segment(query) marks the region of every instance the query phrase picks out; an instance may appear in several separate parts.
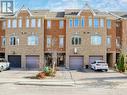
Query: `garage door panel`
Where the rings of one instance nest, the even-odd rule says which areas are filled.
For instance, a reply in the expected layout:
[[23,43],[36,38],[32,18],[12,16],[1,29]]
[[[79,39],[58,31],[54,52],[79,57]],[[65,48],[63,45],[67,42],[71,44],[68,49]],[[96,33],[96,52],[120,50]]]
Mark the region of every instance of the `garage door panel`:
[[40,68],[39,67],[39,56],[27,56],[26,59],[27,62],[25,63],[28,65],[26,65],[28,69]]
[[10,67],[17,68],[21,68],[21,56],[19,55],[10,55],[8,56],[8,60],[10,63]]
[[70,57],[69,61],[70,59],[69,63],[70,61],[70,69],[72,69],[76,70],[84,68],[83,67],[83,57]]

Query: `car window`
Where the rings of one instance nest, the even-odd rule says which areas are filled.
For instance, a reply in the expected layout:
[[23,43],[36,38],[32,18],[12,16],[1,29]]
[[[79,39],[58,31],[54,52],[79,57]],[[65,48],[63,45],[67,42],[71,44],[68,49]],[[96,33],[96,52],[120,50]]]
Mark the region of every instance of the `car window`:
[[6,60],[4,59],[0,59],[0,62],[6,62]]

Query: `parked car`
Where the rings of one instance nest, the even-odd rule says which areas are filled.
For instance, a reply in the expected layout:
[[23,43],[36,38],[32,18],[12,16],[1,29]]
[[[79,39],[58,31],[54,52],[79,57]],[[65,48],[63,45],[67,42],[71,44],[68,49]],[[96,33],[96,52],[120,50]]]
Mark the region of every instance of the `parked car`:
[[108,69],[108,64],[102,60],[96,60],[92,63],[91,64],[91,69],[92,69],[96,71],[97,70],[103,70],[107,72],[109,68]]
[[10,63],[3,58],[0,58],[0,72],[4,70],[6,70],[10,69]]

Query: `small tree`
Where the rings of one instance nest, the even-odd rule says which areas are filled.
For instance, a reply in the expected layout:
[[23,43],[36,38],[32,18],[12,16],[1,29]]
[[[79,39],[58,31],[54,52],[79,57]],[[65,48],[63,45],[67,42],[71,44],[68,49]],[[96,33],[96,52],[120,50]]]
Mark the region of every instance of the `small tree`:
[[117,66],[117,67],[120,72],[124,72],[125,70],[124,59],[124,55],[122,54],[121,53],[118,59]]

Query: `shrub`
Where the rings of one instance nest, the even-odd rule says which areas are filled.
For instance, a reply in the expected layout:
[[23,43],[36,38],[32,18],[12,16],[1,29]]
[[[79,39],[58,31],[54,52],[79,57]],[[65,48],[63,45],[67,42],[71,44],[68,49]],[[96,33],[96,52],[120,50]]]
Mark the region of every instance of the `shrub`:
[[125,70],[124,57],[123,53],[122,55],[121,53],[118,59],[117,67],[120,72],[124,72]]
[[53,73],[53,69],[50,67],[44,67],[44,70],[43,70],[46,76],[54,76],[55,74],[55,70]]
[[41,79],[45,78],[46,76],[44,72],[41,72],[37,74],[36,77],[36,78]]

